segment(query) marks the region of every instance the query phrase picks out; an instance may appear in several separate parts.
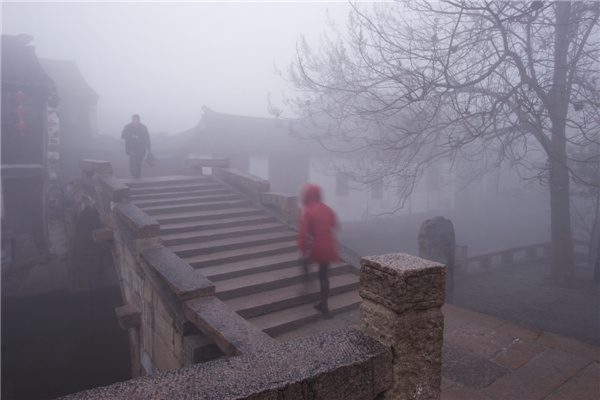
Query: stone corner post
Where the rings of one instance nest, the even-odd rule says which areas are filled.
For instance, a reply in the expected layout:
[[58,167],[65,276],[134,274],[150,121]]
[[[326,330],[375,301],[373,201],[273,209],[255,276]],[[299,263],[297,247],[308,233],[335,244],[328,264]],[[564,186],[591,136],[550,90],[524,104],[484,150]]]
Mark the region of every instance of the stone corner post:
[[384,395],[383,399],[439,399],[441,395],[441,373],[444,318],[440,309],[444,303],[446,270],[444,265],[406,254],[396,253],[377,256],[363,257],[361,263],[360,287],[359,292],[362,298],[360,324],[359,328],[369,335],[391,346],[393,357],[393,384]]

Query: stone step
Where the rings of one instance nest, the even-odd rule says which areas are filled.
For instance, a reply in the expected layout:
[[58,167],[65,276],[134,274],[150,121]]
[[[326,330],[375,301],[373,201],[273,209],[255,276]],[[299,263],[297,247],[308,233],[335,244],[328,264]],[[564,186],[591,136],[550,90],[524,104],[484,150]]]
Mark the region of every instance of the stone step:
[[[311,281],[306,284],[302,282],[287,286],[283,286],[255,293],[223,300],[229,306],[244,318],[251,318],[308,303],[313,303],[319,301],[320,291],[320,287],[316,272],[311,275]],[[357,291],[359,286],[359,277],[352,273],[338,274],[329,274],[330,288],[330,296],[338,295],[343,293]],[[216,296],[220,298],[219,292]]]
[[181,223],[184,222],[218,220],[225,218],[232,218],[250,216],[255,216],[264,215],[263,211],[253,207],[241,207],[239,208],[222,209],[198,211],[195,212],[191,211],[175,213],[170,213],[154,215],[153,217],[160,225],[167,224]]
[[169,246],[169,249],[182,258],[231,250],[253,247],[292,240],[296,238],[297,234],[289,230],[285,232],[271,232],[260,234],[253,234],[237,237],[232,237],[223,239]]
[[266,256],[291,252],[296,252],[297,247],[296,240],[292,240],[248,248],[248,247],[232,250],[227,250],[219,252],[182,258],[194,268],[199,268],[237,261],[244,260]]
[[222,188],[222,185],[216,183],[206,182],[195,184],[191,183],[181,184],[166,185],[154,186],[150,186],[135,188],[134,189],[130,188],[130,195],[137,196],[149,194],[168,193],[180,193],[199,190],[209,190]]
[[236,200],[219,201],[205,202],[198,202],[190,204],[166,205],[151,207],[144,207],[143,211],[147,214],[152,216],[157,215],[172,214],[184,212],[190,212],[210,210],[236,208],[249,206],[252,204],[250,200],[237,198]]
[[[257,316],[254,320],[249,320],[253,325],[260,324],[266,327],[266,333],[279,340],[280,335],[284,337],[286,341],[293,340],[307,335],[306,329],[308,325],[315,327],[322,323],[327,330],[332,330],[331,324],[336,318],[324,318],[312,307],[316,300],[312,302],[295,306],[286,310],[280,311],[274,318],[278,318],[281,312],[290,315],[300,315],[302,318],[301,322],[288,319],[283,321],[279,320],[272,323],[267,323],[268,315]],[[191,362],[198,363],[214,360],[223,356],[222,352],[214,342],[202,333],[184,336],[184,344],[192,356]],[[360,297],[357,290],[352,291],[330,296],[328,301],[331,311],[331,315],[336,316],[351,312],[359,313],[359,309]],[[333,329],[337,329],[346,327],[339,322],[339,327],[333,327]],[[312,334],[315,328],[308,333]]]
[[[222,301],[236,297],[243,296],[277,288],[302,283],[304,278],[303,271],[300,265],[295,265],[274,270],[238,277],[215,282],[215,288],[216,294]],[[334,263],[329,268],[329,277],[344,274],[349,274],[349,279],[353,279],[358,283],[358,277],[351,273],[351,266],[345,263]],[[316,275],[316,267],[312,266],[310,277],[315,279]]]
[[214,182],[214,178],[211,176],[198,176],[176,175],[171,176],[151,177],[131,179],[124,179],[122,180],[126,185],[132,189],[155,187],[159,187],[179,185],[196,185],[206,183]]
[[[285,334],[309,324],[324,318],[322,314],[313,308],[314,303],[302,304],[302,305],[263,315],[248,319],[249,322],[270,336],[275,338],[279,335]],[[358,309],[361,300],[357,290],[329,297],[328,301],[329,313],[331,316],[346,312],[353,309]]]
[[287,252],[287,253],[271,255],[226,263],[208,267],[198,268],[197,271],[209,279],[213,282],[217,282],[223,280],[262,272],[266,272],[287,267],[299,265],[298,252]]
[[129,194],[131,201],[136,202],[143,200],[147,200],[151,201],[156,200],[167,200],[179,196],[194,196],[211,195],[230,194],[232,192],[221,186],[215,184],[208,188],[203,188],[198,186],[186,188],[188,190],[178,191],[174,187],[172,191],[150,192],[138,194],[133,192]]
[[142,196],[138,199],[131,198],[131,200],[138,208],[143,209],[149,207],[153,207],[171,205],[175,205],[195,203],[234,200],[242,198],[239,195],[223,191],[223,193],[210,194],[206,194],[203,192],[195,192],[191,194],[187,192],[183,194],[173,194],[167,198],[152,198],[148,196]]
[[179,233],[217,229],[236,227],[240,227],[249,225],[266,223],[275,221],[275,218],[269,215],[262,213],[257,213],[253,215],[227,218],[225,217],[215,220],[207,220],[193,221],[185,220],[184,222],[168,223],[161,223],[161,232],[163,238],[167,235]]
[[271,222],[267,223],[260,223],[241,226],[237,226],[203,230],[179,233],[167,234],[162,234],[163,243],[166,247],[199,242],[204,242],[253,234],[257,234],[286,231],[289,231],[287,227],[280,223]]

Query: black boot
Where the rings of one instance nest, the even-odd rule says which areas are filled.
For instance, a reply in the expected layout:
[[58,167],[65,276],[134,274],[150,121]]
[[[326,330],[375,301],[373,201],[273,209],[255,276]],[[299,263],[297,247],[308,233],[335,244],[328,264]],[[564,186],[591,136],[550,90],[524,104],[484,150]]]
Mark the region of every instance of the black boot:
[[320,281],[320,302],[313,307],[324,315],[328,315],[329,312],[328,307],[329,282],[326,276],[324,280],[322,275]]

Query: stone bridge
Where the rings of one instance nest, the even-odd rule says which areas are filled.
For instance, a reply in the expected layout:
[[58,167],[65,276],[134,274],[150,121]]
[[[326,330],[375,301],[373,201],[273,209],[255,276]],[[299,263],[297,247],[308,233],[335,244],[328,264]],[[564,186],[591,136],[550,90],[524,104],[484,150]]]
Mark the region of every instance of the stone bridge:
[[295,223],[298,217],[298,199],[269,192],[269,181],[229,168],[225,159],[186,159],[186,175],[121,181],[113,175],[109,161],[80,160],[81,176],[70,187],[72,249],[87,234],[109,255],[117,275],[98,270],[97,264],[71,263],[80,267],[69,272],[72,288],[86,289],[118,280],[124,305],[115,310],[120,324],[129,334],[133,378],[137,379],[68,396],[72,399],[116,398],[257,399],[353,399],[440,398],[445,266],[406,254],[390,254],[360,259],[349,250],[341,248],[342,261],[331,266],[330,306],[332,317],[360,310],[359,324],[306,337],[305,331],[317,332],[324,318],[311,307],[318,297],[318,286],[305,288],[297,259]]

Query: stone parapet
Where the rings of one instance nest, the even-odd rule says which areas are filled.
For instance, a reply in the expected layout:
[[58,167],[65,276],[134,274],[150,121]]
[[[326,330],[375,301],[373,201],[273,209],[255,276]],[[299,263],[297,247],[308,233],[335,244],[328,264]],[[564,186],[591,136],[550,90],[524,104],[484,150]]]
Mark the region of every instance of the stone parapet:
[[268,180],[263,179],[248,173],[243,172],[232,168],[213,168],[212,172],[214,176],[244,191],[249,191],[253,193],[268,192],[270,188],[270,184]]
[[115,177],[111,174],[112,175],[99,175],[98,178],[99,182],[101,183],[107,195],[111,201],[116,202],[122,202],[128,200],[130,197],[130,188],[126,185],[119,179]]
[[200,330],[213,340],[226,355],[233,356],[263,351],[277,345],[276,341],[243,318],[220,300],[212,296],[190,300],[185,303],[185,314]]
[[112,174],[113,170],[112,165],[110,161],[99,160],[87,159],[83,159],[79,161],[80,169],[85,173],[87,173],[91,175],[95,173],[102,174]]
[[115,205],[114,209],[116,214],[120,216],[127,226],[135,232],[139,238],[145,238],[160,236],[160,226],[156,220],[141,210],[136,206],[130,203],[120,203]]
[[228,158],[189,158],[183,161],[186,167],[193,167],[197,168],[208,167],[212,168],[215,167],[225,168],[229,167],[230,162]]
[[443,330],[444,320],[441,311],[445,296],[445,268],[442,264],[405,254],[397,253],[363,258],[361,264],[360,294],[362,298],[360,329],[391,346],[394,357],[393,366],[393,385],[381,399],[439,399],[441,394],[441,377]]
[[392,381],[392,358],[389,348],[356,330],[344,329],[334,332],[320,334],[278,345],[260,352],[166,372],[66,396],[61,399],[67,400],[126,399],[130,400],[155,398],[220,400],[231,399],[273,400],[277,399],[306,400],[316,399],[339,400],[374,400],[389,387]]
[[180,300],[187,300],[202,296],[212,296],[215,292],[215,287],[213,283],[202,275],[198,273],[188,264],[166,247],[162,246],[161,247],[144,250],[141,253],[146,261],[166,282]]
[[289,196],[271,192],[262,192],[258,194],[258,201],[265,206],[275,208],[279,218],[289,224],[296,224],[298,220],[300,210],[298,204],[298,196]]

